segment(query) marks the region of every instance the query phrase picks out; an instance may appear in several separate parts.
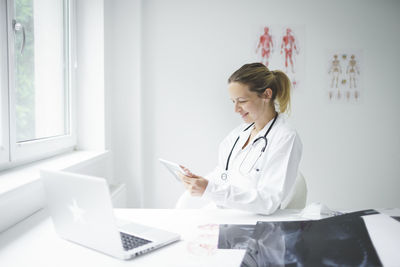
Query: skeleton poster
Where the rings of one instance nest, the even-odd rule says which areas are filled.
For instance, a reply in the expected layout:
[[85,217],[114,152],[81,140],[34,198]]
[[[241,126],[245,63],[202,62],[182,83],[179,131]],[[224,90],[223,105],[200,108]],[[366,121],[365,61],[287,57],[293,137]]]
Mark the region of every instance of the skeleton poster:
[[327,63],[326,72],[327,76],[326,80],[327,94],[328,101],[339,102],[355,102],[359,101],[362,95],[362,76],[363,72],[362,65],[363,60],[361,51],[347,50],[343,50],[339,51],[327,51]]
[[288,76],[292,83],[292,88],[297,89],[300,87],[304,86],[304,45],[304,26],[286,25],[265,25],[259,29],[255,51],[257,56],[257,60],[265,65],[272,70],[283,70]]

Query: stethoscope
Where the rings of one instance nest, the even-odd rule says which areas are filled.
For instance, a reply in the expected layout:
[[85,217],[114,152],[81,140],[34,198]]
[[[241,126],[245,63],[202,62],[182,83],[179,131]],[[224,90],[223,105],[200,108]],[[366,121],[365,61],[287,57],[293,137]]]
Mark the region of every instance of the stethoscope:
[[[261,140],[264,140],[264,145],[258,158],[257,159],[261,157],[262,153],[265,152],[268,143],[267,136],[268,134],[272,128],[278,116],[278,113],[277,113],[273,121],[264,135],[257,138],[253,141],[252,146],[256,145],[254,144]],[[238,136],[231,150],[227,159],[225,171],[221,175],[221,179],[224,181],[226,181],[228,176],[228,171],[230,159],[234,149],[236,145],[240,138],[240,136]],[[254,125],[254,122],[247,127],[245,128],[243,132],[247,131],[248,129]],[[255,162],[252,167],[253,168],[255,164]]]

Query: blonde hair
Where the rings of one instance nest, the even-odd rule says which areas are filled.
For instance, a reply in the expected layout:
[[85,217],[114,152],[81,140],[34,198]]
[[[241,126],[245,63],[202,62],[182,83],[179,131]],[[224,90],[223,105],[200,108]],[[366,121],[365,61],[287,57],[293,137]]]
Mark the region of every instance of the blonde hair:
[[279,70],[274,71],[270,71],[266,66],[261,63],[252,63],[244,65],[233,73],[228,79],[228,83],[237,82],[249,86],[249,90],[257,93],[260,97],[268,87],[272,90],[272,99],[275,105],[279,112],[284,113],[290,113],[290,96],[291,84],[290,80],[287,75],[283,72]]

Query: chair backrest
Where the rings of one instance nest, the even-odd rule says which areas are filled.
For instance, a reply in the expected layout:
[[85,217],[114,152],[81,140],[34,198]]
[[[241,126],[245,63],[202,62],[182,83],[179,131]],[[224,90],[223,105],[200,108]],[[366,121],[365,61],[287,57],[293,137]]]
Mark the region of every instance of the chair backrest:
[[294,188],[290,199],[287,204],[282,207],[282,208],[287,209],[302,209],[305,207],[307,196],[307,187],[305,179],[301,172],[299,171],[297,176],[296,179]]

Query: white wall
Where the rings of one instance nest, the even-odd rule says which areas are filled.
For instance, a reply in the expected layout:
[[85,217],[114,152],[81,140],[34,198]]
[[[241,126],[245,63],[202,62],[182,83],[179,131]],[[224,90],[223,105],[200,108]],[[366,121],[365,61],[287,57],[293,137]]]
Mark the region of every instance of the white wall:
[[105,81],[107,100],[107,113],[108,123],[106,128],[107,134],[107,149],[111,150],[113,154],[114,178],[116,183],[125,183],[127,186],[127,202],[130,207],[141,207],[143,203],[142,165],[141,148],[142,141],[140,132],[142,120],[141,106],[142,106],[140,85],[141,73],[141,66],[140,68],[141,56],[140,52],[141,46],[141,2],[138,0],[105,0],[105,76]]
[[[300,168],[306,178],[309,190],[308,202],[320,201],[333,208],[364,208],[400,206],[400,164],[400,121],[397,116],[400,112],[397,102],[400,97],[397,75],[400,65],[398,46],[400,42],[400,2],[364,0],[342,1],[230,1],[226,0],[212,1],[145,0],[141,7],[126,1],[115,1],[114,23],[119,26],[123,22],[128,27],[114,27],[113,36],[117,43],[113,49],[105,51],[115,55],[114,72],[123,71],[125,75],[115,75],[113,109],[116,129],[112,143],[121,144],[121,138],[129,144],[125,147],[121,145],[112,151],[120,156],[124,163],[119,165],[119,173],[127,173],[126,179],[139,175],[131,166],[136,166],[137,150],[132,147],[136,141],[129,141],[129,133],[141,139],[142,157],[137,162],[143,169],[144,192],[136,185],[131,184],[130,192],[144,193],[144,207],[172,207],[183,189],[157,162],[158,156],[185,164],[198,174],[205,174],[216,165],[218,144],[228,131],[240,122],[227,95],[226,80],[232,72],[243,64],[255,60],[254,44],[261,26],[271,24],[288,24],[305,25],[305,88],[293,93],[291,122],[297,129],[303,141],[304,149]],[[325,91],[326,52],[330,49],[362,49],[364,58],[364,77],[363,100],[356,104],[332,103],[327,102]],[[137,33],[142,30],[140,57],[137,54]],[[137,29],[137,10],[141,9],[141,28]],[[137,84],[137,78],[138,61],[140,62],[141,82]],[[126,41],[131,50],[120,50],[121,46]],[[132,66],[118,61],[128,61],[134,62]],[[142,108],[131,107],[138,103]],[[128,133],[116,133],[125,129]],[[136,101],[137,93],[141,102]],[[121,91],[126,99],[120,96]]]
[[77,104],[78,124],[78,148],[91,150],[104,149],[106,141],[105,140],[105,101],[104,52],[104,0],[86,0],[84,1],[76,1],[77,25],[77,96],[76,100]]

